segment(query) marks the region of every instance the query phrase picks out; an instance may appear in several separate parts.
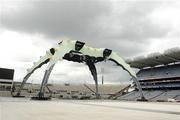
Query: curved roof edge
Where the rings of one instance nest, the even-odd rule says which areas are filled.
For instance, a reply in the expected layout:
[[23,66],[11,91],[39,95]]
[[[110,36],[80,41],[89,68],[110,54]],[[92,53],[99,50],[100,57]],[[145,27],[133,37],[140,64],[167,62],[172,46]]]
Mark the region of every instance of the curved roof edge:
[[180,63],[180,48],[177,47],[175,48],[168,49],[166,50],[162,53],[157,52],[149,54],[146,56],[139,56],[132,59],[127,59],[126,61],[131,67],[141,69],[149,67],[154,67],[164,65],[176,64]]

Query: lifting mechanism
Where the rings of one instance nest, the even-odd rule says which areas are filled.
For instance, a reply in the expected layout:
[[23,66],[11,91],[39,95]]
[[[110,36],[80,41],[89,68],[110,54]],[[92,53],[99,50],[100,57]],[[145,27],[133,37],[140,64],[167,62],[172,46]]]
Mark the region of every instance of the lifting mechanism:
[[24,85],[28,79],[35,70],[39,68],[43,65],[49,63],[44,74],[39,93],[38,93],[37,97],[33,97],[36,99],[46,99],[44,95],[45,91],[45,88],[48,82],[49,77],[53,68],[58,61],[64,59],[70,61],[82,63],[85,63],[88,67],[92,75],[95,82],[96,90],[96,98],[100,98],[100,95],[98,91],[98,84],[97,73],[95,63],[104,61],[109,60],[113,61],[114,62],[118,65],[120,66],[129,73],[136,85],[139,90],[141,97],[142,100],[145,100],[144,96],[142,92],[142,89],[136,77],[136,75],[135,73],[130,67],[122,58],[118,56],[118,54],[109,49],[101,48],[93,48],[86,45],[84,44],[86,43],[75,40],[68,40],[66,41],[62,41],[59,43],[57,48],[52,48],[48,51],[45,53],[47,54],[42,57],[41,56],[39,61],[34,63],[34,64],[31,68],[27,70],[27,73],[22,82],[17,92],[16,97],[21,96],[21,91],[24,86]]

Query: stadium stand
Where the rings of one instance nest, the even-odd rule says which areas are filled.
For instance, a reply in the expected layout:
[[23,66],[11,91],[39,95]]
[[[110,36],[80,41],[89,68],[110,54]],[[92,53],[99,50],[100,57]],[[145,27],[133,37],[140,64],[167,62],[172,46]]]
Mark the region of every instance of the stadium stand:
[[14,70],[13,69],[1,68],[0,69],[0,96],[9,96],[10,94],[11,89],[12,87],[14,74]]
[[[178,48],[174,48],[172,49],[167,50],[163,53],[153,53],[144,57],[139,57],[135,58],[132,60],[127,60],[127,61],[131,66],[132,67],[140,69],[137,73],[137,76],[143,91],[145,97],[150,101],[180,101],[180,49]],[[135,100],[139,99],[137,87],[134,89],[135,90],[130,92],[125,95],[119,97],[116,99],[127,100]]]

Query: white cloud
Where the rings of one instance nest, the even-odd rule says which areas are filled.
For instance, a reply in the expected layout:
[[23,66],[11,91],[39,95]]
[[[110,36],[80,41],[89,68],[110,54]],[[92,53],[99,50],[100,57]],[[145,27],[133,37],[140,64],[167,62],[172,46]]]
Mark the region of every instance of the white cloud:
[[151,42],[151,43],[148,48],[148,52],[162,52],[167,49],[174,47],[180,47],[180,15],[180,2],[178,1],[169,1],[163,4],[152,12],[149,16],[153,22],[155,24],[165,29],[165,28],[169,28],[169,31],[167,35],[162,38],[154,38],[150,40]]
[[[37,60],[37,57],[38,59],[40,55],[44,55],[45,54],[45,50],[51,45],[47,45],[46,41],[42,42],[42,37],[34,35],[34,36],[17,32],[6,30],[2,31],[1,29],[0,36],[0,40],[1,44],[0,45],[0,55],[1,53],[0,66],[3,67],[14,68],[16,72],[15,77],[15,79],[18,79],[24,77],[22,76],[26,71],[27,67],[29,67],[31,66],[33,61]],[[39,46],[35,45],[33,41],[37,41],[37,40],[41,43],[41,47],[39,44]],[[22,74],[21,73],[22,71]]]
[[168,1],[170,2],[166,2],[159,7],[154,10],[154,12],[152,12],[151,17],[154,22],[155,23],[159,25],[166,26],[170,26],[174,28],[178,27],[180,24],[180,15],[179,17],[180,11],[180,1]]

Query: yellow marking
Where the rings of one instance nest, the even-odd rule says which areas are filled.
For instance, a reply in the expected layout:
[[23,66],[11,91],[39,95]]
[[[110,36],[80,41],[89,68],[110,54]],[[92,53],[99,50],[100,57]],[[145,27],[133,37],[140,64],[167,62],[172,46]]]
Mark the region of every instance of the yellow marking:
[[51,60],[54,58],[51,56],[47,57]]
[[60,50],[58,48],[54,48],[56,52],[57,51]]

